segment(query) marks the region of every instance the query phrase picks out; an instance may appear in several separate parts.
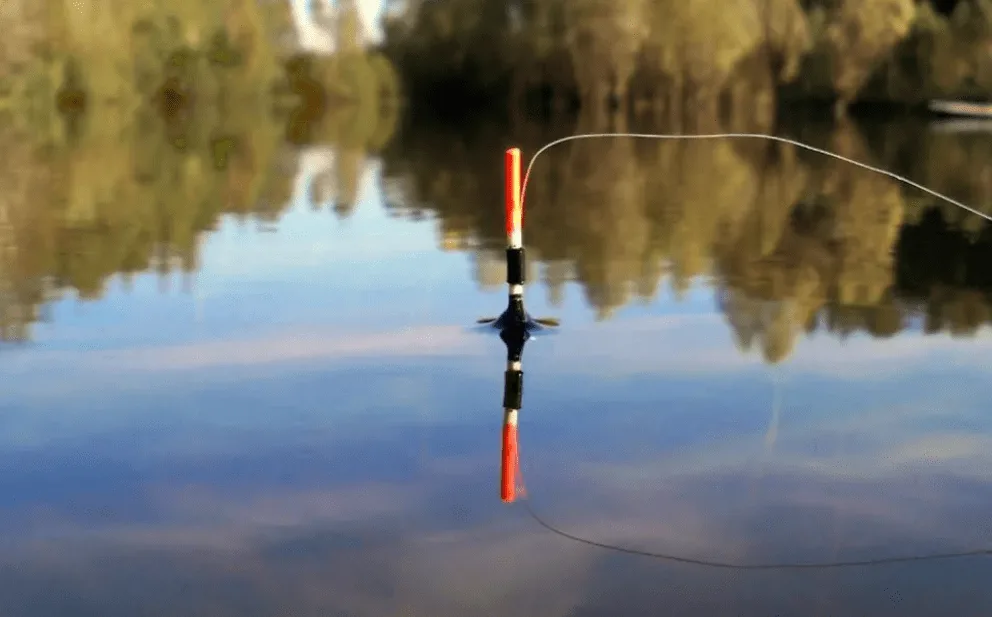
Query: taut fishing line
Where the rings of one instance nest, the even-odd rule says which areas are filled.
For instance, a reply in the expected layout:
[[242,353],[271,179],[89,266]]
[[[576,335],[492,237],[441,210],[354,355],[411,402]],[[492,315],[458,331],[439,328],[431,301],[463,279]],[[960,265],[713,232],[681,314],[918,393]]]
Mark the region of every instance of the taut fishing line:
[[851,159],[838,154],[783,137],[752,133],[729,133],[686,135],[672,134],[616,133],[590,133],[567,136],[550,142],[542,147],[531,157],[523,180],[520,201],[525,206],[526,190],[533,165],[540,155],[554,146],[571,141],[594,138],[621,137],[644,139],[679,140],[736,139],[760,139],[788,144],[849,163],[860,168],[883,175],[945,201],[991,222],[992,216],[981,212],[976,209],[898,174]]
[[[522,469],[519,464],[520,448],[516,452],[520,494],[525,510],[534,521],[549,532],[569,540],[590,546],[636,556],[652,558],[677,563],[732,570],[816,570],[887,565],[992,555],[992,547],[965,551],[886,557],[874,559],[816,562],[776,563],[740,563],[692,558],[678,555],[644,550],[596,541],[560,529],[539,515],[533,507],[524,483]],[[700,134],[693,135],[628,133],[591,133],[568,136],[552,141],[540,148],[531,158],[522,182],[520,193],[521,211],[525,203],[526,190],[533,166],[539,156],[554,146],[575,140],[598,138],[627,138],[673,140],[739,139],[759,139],[787,144],[836,159],[866,170],[886,176],[974,214],[988,221],[992,221],[992,216],[893,172],[866,164],[823,149],[811,146],[795,140],[766,134],[740,133]]]

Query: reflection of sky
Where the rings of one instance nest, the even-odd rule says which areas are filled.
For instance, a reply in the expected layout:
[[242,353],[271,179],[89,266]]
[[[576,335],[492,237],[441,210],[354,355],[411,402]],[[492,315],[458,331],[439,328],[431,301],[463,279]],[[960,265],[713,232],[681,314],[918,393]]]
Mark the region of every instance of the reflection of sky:
[[[161,296],[154,277],[138,279],[132,291],[87,304],[62,303],[37,345],[5,354],[0,370],[6,388],[0,409],[0,591],[12,615],[86,614],[169,614],[542,615],[673,614],[988,614],[992,599],[985,589],[990,566],[982,559],[807,574],[720,572],[610,554],[553,536],[498,499],[496,473],[504,348],[498,339],[467,333],[463,325],[502,308],[503,292],[477,292],[467,256],[437,252],[433,222],[397,221],[385,215],[370,174],[356,213],[344,223],[299,203],[270,235],[228,222],[204,243],[204,266],[195,283],[200,304],[175,288]],[[560,311],[534,300],[532,313],[563,317],[563,332],[527,343],[520,447],[525,480],[535,507],[570,533],[627,546],[720,560],[795,561],[874,557],[992,545],[989,522],[992,428],[987,410],[992,335],[966,341],[908,332],[888,340],[818,336],[802,340],[784,366],[772,369],[734,349],[729,329],[704,287],[679,304],[666,297],[596,325],[573,287]]]

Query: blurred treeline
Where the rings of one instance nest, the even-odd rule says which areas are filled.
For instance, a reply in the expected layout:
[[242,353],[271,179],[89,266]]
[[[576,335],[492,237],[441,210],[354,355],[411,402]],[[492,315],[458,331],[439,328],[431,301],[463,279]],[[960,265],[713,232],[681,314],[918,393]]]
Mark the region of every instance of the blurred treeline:
[[[843,335],[860,331],[886,337],[921,319],[927,332],[972,333],[992,320],[992,275],[982,275],[992,254],[992,234],[982,219],[881,175],[788,145],[758,140],[684,141],[613,138],[569,142],[547,150],[535,163],[525,198],[525,239],[531,268],[530,281],[546,287],[552,303],[560,302],[568,283],[577,283],[601,320],[630,302],[650,302],[666,285],[680,296],[700,277],[716,280],[723,308],[743,348],[758,347],[770,362],[784,359],[802,333],[822,328]],[[522,147],[526,158],[554,137],[600,128],[581,124],[459,127],[405,127],[384,154],[394,196],[390,202],[402,215],[420,217],[434,211],[439,220],[442,249],[474,252],[481,285],[499,287],[506,284],[501,207],[479,207],[479,196],[502,194],[502,168],[497,153],[511,143]],[[776,131],[851,158],[898,172],[992,214],[992,144],[985,135],[938,130],[914,118],[865,125],[828,118],[796,118]],[[634,130],[664,131],[667,126],[637,125]]]
[[398,92],[398,79],[387,59],[376,53],[367,53],[361,44],[355,3],[344,3],[329,28],[340,40],[336,56],[308,58],[295,53],[289,3],[276,0],[220,0],[208,2],[181,0],[6,0],[0,7],[0,110],[17,122],[46,126],[54,109],[73,110],[112,107],[115,115],[127,117],[148,103],[170,113],[180,108],[215,106],[227,103],[260,111],[306,103],[312,110],[325,108],[331,103],[351,102],[373,107]]
[[444,0],[407,0],[406,10],[387,21],[387,52],[402,71],[414,97],[504,100],[508,95],[515,106],[539,102],[556,110],[577,104],[605,111],[628,108],[673,120],[686,114],[715,116],[729,107],[746,106],[751,113],[767,114],[779,97],[830,102],[841,113],[853,100],[914,104],[936,97],[992,97],[992,0]]
[[333,149],[334,210],[344,214],[353,207],[366,158],[388,143],[397,121],[398,80],[385,58],[344,41],[336,56],[305,57],[278,43],[289,24],[286,3],[257,3],[253,0],[187,2],[180,0],[4,0],[0,5],[0,153],[0,340],[25,340],[47,302],[69,292],[84,298],[99,298],[110,277],[157,270],[165,281],[172,272],[195,272],[201,235],[216,226],[223,214],[265,222],[277,219],[288,205],[296,165],[290,144],[321,143]]

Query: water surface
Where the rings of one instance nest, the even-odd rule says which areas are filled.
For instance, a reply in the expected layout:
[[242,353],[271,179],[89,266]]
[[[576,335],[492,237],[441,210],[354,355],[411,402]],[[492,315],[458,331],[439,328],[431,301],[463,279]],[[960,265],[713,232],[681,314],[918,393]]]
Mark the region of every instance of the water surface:
[[[377,154],[329,144],[293,147],[272,140],[271,153],[240,169],[266,186],[240,207],[203,187],[246,185],[226,169],[195,168],[196,155],[155,145],[192,193],[187,200],[172,198],[176,184],[162,182],[126,207],[109,188],[95,215],[25,207],[8,185],[4,299],[10,341],[0,353],[0,596],[9,615],[459,615],[770,614],[983,615],[992,610],[987,557],[817,570],[713,569],[597,548],[553,534],[530,517],[526,505],[561,531],[599,543],[730,564],[807,564],[957,552],[992,547],[992,441],[988,275],[989,233],[982,223],[865,171],[779,145],[612,142],[563,146],[537,164],[526,216],[530,312],[563,320],[559,333],[527,342],[520,432],[525,503],[502,504],[497,489],[505,348],[498,338],[469,330],[476,318],[497,314],[506,304],[501,254],[500,155],[511,141],[531,152],[554,130],[487,126],[445,131],[413,125]],[[935,165],[936,155],[981,164],[986,136],[873,125],[837,127],[805,137],[849,156],[897,169],[984,208],[990,188],[975,169]],[[113,217],[153,203],[157,224]],[[94,154],[68,152],[61,164],[84,170]],[[54,169],[22,159],[19,178]],[[189,217],[178,206],[191,201],[215,205]],[[69,200],[91,204],[78,183]]]

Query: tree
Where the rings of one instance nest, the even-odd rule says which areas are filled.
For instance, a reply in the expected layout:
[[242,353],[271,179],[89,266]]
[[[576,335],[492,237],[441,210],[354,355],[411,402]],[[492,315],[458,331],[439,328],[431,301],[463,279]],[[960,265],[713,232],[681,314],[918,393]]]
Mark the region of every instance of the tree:
[[898,43],[909,34],[915,15],[916,7],[913,0],[875,0],[869,3],[862,0],[836,0],[826,14],[826,23],[821,42],[829,60],[831,81],[838,100],[834,110],[841,115],[854,99],[875,68]]
[[635,63],[642,45],[648,35],[647,10],[649,4],[647,0],[627,0],[620,2],[609,0],[570,0],[565,5],[566,44],[571,55],[582,102],[597,110],[613,102],[620,109],[626,110],[628,84],[635,68]]

